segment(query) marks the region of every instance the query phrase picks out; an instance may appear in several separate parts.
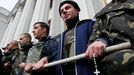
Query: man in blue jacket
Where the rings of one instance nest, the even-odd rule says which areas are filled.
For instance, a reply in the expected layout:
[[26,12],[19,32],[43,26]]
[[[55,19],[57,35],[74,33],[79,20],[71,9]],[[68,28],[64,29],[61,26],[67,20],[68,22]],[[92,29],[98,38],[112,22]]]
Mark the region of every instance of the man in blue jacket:
[[[83,53],[86,51],[88,43],[88,41],[92,32],[92,27],[94,23],[95,22],[89,19],[80,21],[79,19],[79,15],[80,9],[77,3],[73,1],[69,0],[66,1],[64,1],[60,3],[59,9],[59,13],[64,22],[67,26],[67,30],[62,33],[61,36],[61,40],[60,38],[58,53],[57,60],[59,60],[73,56]],[[57,75],[93,75],[93,72],[94,70],[91,63],[86,59],[84,59],[74,62],[65,63],[61,65],[57,65]]]

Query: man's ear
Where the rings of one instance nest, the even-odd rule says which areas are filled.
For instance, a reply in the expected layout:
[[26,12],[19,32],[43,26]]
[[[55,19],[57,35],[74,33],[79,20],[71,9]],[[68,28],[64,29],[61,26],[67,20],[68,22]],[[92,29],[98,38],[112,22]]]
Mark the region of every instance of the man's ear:
[[47,33],[47,29],[45,28],[44,27],[43,31],[46,35]]
[[45,31],[47,31],[45,27],[44,30]]

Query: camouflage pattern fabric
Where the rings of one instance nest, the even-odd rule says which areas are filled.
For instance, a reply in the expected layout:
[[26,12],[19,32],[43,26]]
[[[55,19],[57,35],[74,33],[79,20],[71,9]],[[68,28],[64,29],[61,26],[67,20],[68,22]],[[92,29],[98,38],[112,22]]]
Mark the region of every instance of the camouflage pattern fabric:
[[74,56],[75,52],[74,54],[75,50],[74,52],[74,28],[72,29],[67,32],[66,32],[65,36],[64,40],[65,38],[64,42],[63,51],[63,56],[61,57],[66,58],[73,56]]
[[111,2],[104,8],[98,13],[97,13],[95,17],[96,19],[96,23],[94,25],[93,35],[91,36],[90,41],[97,39],[95,38],[100,38],[109,37],[112,42],[112,44],[117,44],[122,42],[129,41],[134,42],[134,0],[126,0],[123,2],[119,2],[121,1],[115,2]]
[[[67,32],[66,33],[64,39],[64,44],[62,52],[62,56],[63,60],[65,58],[71,57],[75,55],[74,42],[74,30],[76,29],[72,28],[74,29],[71,29]],[[63,75],[75,75],[75,62],[67,62],[69,63],[64,63],[62,66]]]
[[19,58],[20,53],[19,52],[19,48],[16,52],[15,50],[15,53],[12,58],[12,64],[11,62],[12,66],[12,70],[11,75],[21,75],[19,72],[21,71],[18,65],[19,65],[20,61]]
[[19,59],[21,62],[25,62],[26,58],[28,54],[28,51],[30,50],[27,50],[23,51],[25,50],[21,50],[19,51],[20,55],[19,58],[21,59]]
[[12,59],[13,63],[12,61],[12,65],[13,71],[12,69],[11,75],[22,75],[23,73],[23,69],[22,71],[18,65],[22,62],[25,62],[27,55],[29,50],[18,49],[20,50],[16,51]]
[[5,75],[10,75],[11,73],[11,67],[12,69],[11,65],[7,68],[5,68],[3,67],[4,63],[8,62],[10,59],[10,62],[13,55],[12,53],[6,53],[2,58],[2,69],[1,67],[2,71],[2,74]]
[[[28,53],[27,60],[26,58],[26,63],[35,63],[39,61],[41,54],[44,42],[40,42],[38,43],[31,48]],[[25,72],[24,72],[24,74],[22,75],[33,75]]]
[[15,52],[19,49],[17,48],[15,49],[14,49],[10,52],[9,53],[5,53],[3,57],[2,58],[2,62],[4,63],[10,61],[11,62],[12,61],[12,57],[15,56],[13,55],[17,53]]
[[41,54],[44,42],[40,42],[38,43],[29,50],[28,55],[26,61],[26,63],[35,63],[39,61]]
[[[108,46],[109,45],[113,45],[128,41],[130,41],[133,45],[134,43],[134,0],[112,0],[109,4],[104,7],[100,12],[96,14],[95,19],[96,17],[96,23],[94,25],[94,29],[92,34],[93,34],[90,39],[90,42],[94,41],[96,39],[101,39],[106,40],[103,42],[107,41]],[[132,45],[132,48],[110,54],[111,55],[105,56],[106,57],[102,60],[101,65],[101,69],[102,75],[134,75],[134,50]],[[106,38],[109,38],[110,40],[111,41],[107,40]],[[110,44],[109,43],[110,41]]]
[[14,60],[13,62],[14,56],[19,49],[20,48],[15,48],[17,49],[13,49],[11,53],[6,53],[2,58],[2,62],[3,66],[5,64],[3,63],[10,62],[10,63],[9,67],[5,68],[7,69],[3,68],[3,75],[11,75],[11,73],[13,69],[12,70],[13,66],[13,64]]
[[102,74],[103,75],[134,75],[134,51],[129,49],[127,50],[125,50],[113,53],[105,57],[101,62],[101,67],[100,65],[101,69],[100,67]]
[[16,50],[12,58],[12,70],[11,75],[23,75],[23,71],[18,65],[23,62],[25,62],[29,49],[34,45],[31,43],[23,46],[20,46],[22,47],[18,50]]

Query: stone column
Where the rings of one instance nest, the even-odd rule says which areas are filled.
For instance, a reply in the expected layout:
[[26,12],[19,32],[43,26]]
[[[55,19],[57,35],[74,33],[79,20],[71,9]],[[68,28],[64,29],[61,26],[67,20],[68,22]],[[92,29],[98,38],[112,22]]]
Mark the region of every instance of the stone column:
[[107,4],[113,0],[106,0]]
[[[50,7],[50,1],[52,0],[37,0],[35,8],[32,19],[30,26],[29,32],[32,36],[33,37],[32,33],[33,25],[34,23],[40,21],[40,22],[44,22],[48,23],[48,18]],[[33,40],[35,40],[34,37]]]
[[22,9],[20,8],[18,8],[18,10],[16,14],[14,20],[11,16],[11,18],[6,31],[4,36],[3,37],[2,41],[1,42],[1,46],[5,46],[9,41],[13,40],[14,35],[16,31],[17,26],[19,21],[19,19],[21,15]]
[[7,42],[6,38],[7,39],[9,40],[11,38],[7,35],[11,34],[7,31],[11,31],[12,23],[14,19],[12,16],[10,19],[10,21],[7,28],[5,33],[1,41],[0,46],[1,47],[5,47]]
[[[87,7],[86,5],[86,1],[84,0],[80,1],[82,0],[73,0],[77,2],[81,10],[79,16],[80,20],[92,18],[88,15],[88,12],[87,8],[91,8],[92,7]],[[92,13],[92,12],[91,11],[91,13]]]
[[53,5],[50,18],[51,19],[50,30],[50,36],[55,36],[59,34],[64,31],[64,25],[63,21],[60,17],[58,9],[59,9],[59,5],[61,1],[62,0],[53,0]]
[[97,12],[98,13],[104,6],[104,5],[102,1],[103,0],[85,0],[85,5],[88,7],[86,7],[88,11],[89,17],[89,18],[93,18]]
[[20,18],[20,20],[17,27],[14,37],[14,39],[17,39],[19,35],[25,32],[28,32],[30,26],[31,20],[35,6],[36,0],[26,0],[26,3],[22,12],[22,14]]

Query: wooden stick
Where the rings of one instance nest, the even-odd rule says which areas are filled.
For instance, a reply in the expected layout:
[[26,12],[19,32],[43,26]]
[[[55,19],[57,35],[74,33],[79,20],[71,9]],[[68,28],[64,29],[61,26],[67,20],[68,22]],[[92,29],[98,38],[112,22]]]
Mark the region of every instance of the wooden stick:
[[[74,61],[85,58],[86,56],[86,54],[84,53],[82,54],[78,54],[80,55],[73,56],[69,58],[64,59],[52,62],[44,65],[44,67],[49,67],[54,66],[60,64],[66,63],[72,61]],[[132,47],[131,46],[130,42],[125,42],[127,43],[122,43],[120,44],[107,47],[105,51],[107,54],[107,52],[111,52],[120,50],[128,48]]]

